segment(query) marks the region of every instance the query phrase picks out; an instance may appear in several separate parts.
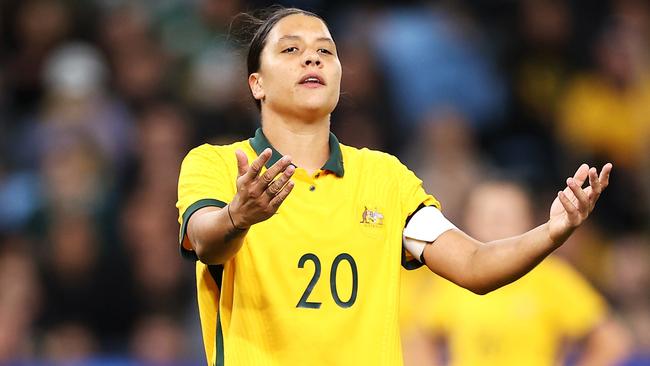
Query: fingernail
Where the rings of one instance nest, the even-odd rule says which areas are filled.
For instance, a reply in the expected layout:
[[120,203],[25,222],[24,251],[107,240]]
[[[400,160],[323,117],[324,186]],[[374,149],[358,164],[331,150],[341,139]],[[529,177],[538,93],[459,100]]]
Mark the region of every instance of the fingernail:
[[572,178],[567,178],[566,183],[567,185],[571,185],[573,182]]

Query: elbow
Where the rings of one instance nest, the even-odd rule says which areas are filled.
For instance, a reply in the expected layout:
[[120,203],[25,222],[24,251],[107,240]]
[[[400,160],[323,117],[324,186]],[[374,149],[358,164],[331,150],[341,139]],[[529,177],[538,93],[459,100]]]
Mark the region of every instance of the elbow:
[[468,269],[461,272],[464,274],[458,277],[458,281],[453,282],[477,295],[485,295],[501,287],[501,285],[489,280],[484,274],[474,271],[470,268],[475,268],[475,266],[467,266]]
[[473,278],[468,278],[458,284],[462,287],[468,290],[477,295],[485,295],[501,287],[500,284],[493,283],[479,279]]
[[463,287],[477,295],[486,295],[512,282],[512,279],[505,278],[497,273],[494,273],[494,270],[490,271],[486,270],[484,265],[480,263],[476,263],[476,259],[479,253],[478,247],[470,257],[470,259],[465,267],[464,276],[464,283]]
[[192,242],[192,248],[196,255],[199,261],[205,264],[210,265],[220,264],[219,259],[215,254],[215,250],[210,246],[205,244],[198,240]]
[[477,295],[481,295],[482,296],[487,294],[495,290],[496,288],[484,286],[480,286],[474,285],[476,286],[470,286],[464,287],[473,293]]
[[219,253],[209,246],[195,245],[195,252],[199,260],[203,263],[207,265],[217,265],[222,264],[226,262],[228,258],[224,258],[223,253]]
[[206,247],[198,244],[194,244],[194,250],[199,260],[204,263],[210,265],[208,264],[213,264],[211,258],[210,254]]
[[462,287],[467,290],[468,290],[477,295],[482,295],[480,296],[486,295],[495,290],[495,288],[489,287],[482,284],[476,283],[465,283],[461,284],[458,284]]
[[239,246],[232,246],[209,244],[197,242],[193,245],[195,253],[200,261],[205,264],[210,265],[220,265],[225,263],[229,260],[234,256],[241,246],[241,242]]
[[499,288],[500,286],[483,280],[474,276],[469,276],[464,274],[460,275],[457,275],[442,273],[441,276],[458,286],[459,286],[477,295],[485,295]]
[[211,264],[210,257],[209,253],[206,247],[207,246],[201,245],[202,244],[196,242],[192,242],[192,249],[196,255],[196,256],[199,260],[200,261],[206,264]]

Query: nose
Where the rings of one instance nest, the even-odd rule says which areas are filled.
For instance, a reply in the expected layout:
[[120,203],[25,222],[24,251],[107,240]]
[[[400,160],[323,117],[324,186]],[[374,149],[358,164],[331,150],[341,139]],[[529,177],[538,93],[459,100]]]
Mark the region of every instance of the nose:
[[319,56],[318,52],[307,52],[303,61],[305,66],[313,65],[318,66],[322,65],[321,64],[320,56]]

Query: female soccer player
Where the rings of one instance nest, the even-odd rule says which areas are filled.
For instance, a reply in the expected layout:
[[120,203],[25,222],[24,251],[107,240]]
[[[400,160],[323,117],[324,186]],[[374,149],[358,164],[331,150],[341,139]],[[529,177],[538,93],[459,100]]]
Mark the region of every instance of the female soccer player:
[[[340,90],[341,67],[334,42],[323,19],[304,10],[280,8],[261,21],[248,49],[248,85],[261,113],[261,127],[251,139],[224,146],[203,145],[190,151],[182,165],[179,181],[180,242],[183,254],[196,260],[199,309],[208,364],[221,365],[400,365],[402,361],[398,325],[400,264],[410,269],[425,264],[435,273],[474,292],[484,294],[519,278],[565,241],[568,236],[588,217],[606,184],[613,165],[607,163],[598,177],[597,171],[583,163],[552,204],[548,222],[521,235],[485,244],[469,237],[444,218],[434,197],[424,192],[420,180],[394,157],[380,152],[344,146],[330,132],[330,115],[337,104]],[[580,188],[588,178],[589,187]]]

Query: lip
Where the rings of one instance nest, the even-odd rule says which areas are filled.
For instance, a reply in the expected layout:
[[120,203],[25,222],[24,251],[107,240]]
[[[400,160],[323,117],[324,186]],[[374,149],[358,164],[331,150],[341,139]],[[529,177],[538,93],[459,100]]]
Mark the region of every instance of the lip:
[[[309,86],[326,85],[326,84],[323,77],[317,73],[309,73],[300,78],[298,84]],[[318,84],[313,84],[304,82],[310,78],[315,78],[318,80]]]

